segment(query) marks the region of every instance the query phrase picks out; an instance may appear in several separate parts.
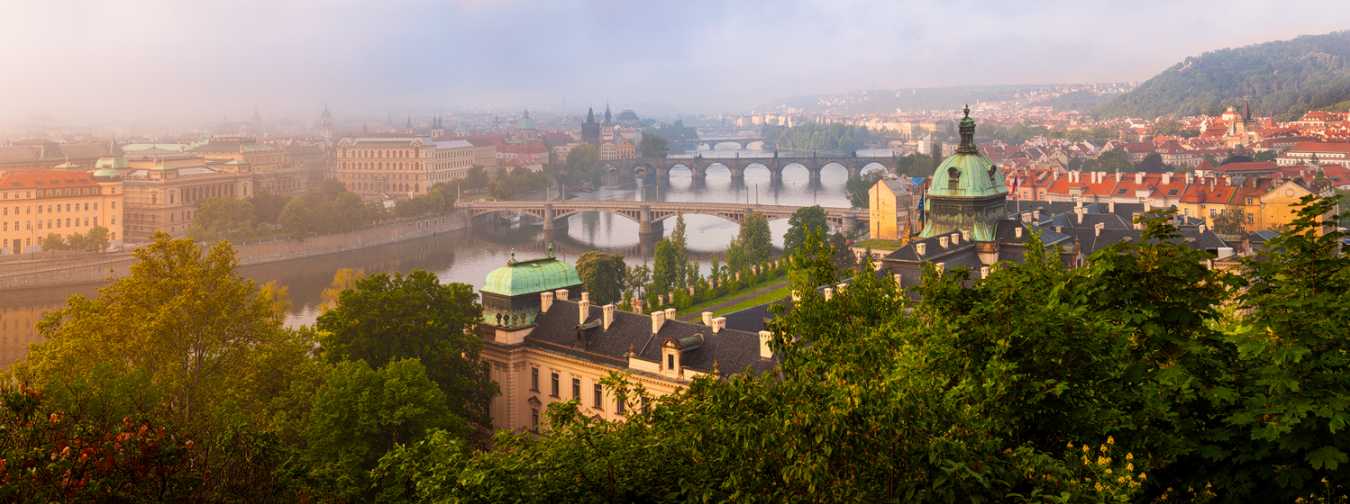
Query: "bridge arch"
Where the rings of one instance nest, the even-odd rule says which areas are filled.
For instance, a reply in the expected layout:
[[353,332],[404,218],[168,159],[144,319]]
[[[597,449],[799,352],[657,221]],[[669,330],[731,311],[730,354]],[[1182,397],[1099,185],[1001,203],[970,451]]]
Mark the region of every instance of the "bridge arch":
[[866,176],[872,173],[879,172],[883,174],[889,173],[889,169],[882,163],[875,161],[869,161],[860,168],[858,175],[861,176]]

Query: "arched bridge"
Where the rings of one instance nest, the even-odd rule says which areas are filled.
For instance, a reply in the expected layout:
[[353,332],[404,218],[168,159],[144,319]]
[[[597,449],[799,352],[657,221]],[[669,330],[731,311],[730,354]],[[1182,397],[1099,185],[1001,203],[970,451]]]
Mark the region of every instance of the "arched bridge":
[[[788,205],[751,205],[736,203],[670,202],[618,201],[608,200],[564,200],[560,201],[495,201],[459,203],[457,207],[467,210],[473,217],[500,212],[515,212],[533,216],[542,220],[545,231],[553,231],[554,221],[582,212],[607,212],[622,215],[639,223],[639,234],[647,234],[656,232],[655,224],[680,214],[695,214],[716,216],[739,224],[750,213],[760,214],[771,220],[789,217],[801,207]],[[866,223],[868,219],[868,211],[849,208],[823,208],[829,223],[839,229],[853,229]]]
[[885,157],[862,157],[852,153],[846,154],[830,153],[782,154],[775,152],[770,155],[742,157],[739,153],[732,157],[672,157],[652,159],[646,158],[628,160],[602,161],[601,165],[611,172],[627,177],[638,177],[661,184],[667,184],[671,170],[681,168],[689,170],[695,181],[704,181],[710,168],[721,166],[729,171],[734,181],[743,181],[746,170],[753,168],[767,169],[773,184],[781,184],[784,169],[793,165],[800,165],[808,171],[812,182],[819,182],[821,173],[828,165],[839,165],[847,171],[849,179],[859,178],[866,170],[881,169],[888,173],[895,173],[899,164],[899,158],[895,156]]

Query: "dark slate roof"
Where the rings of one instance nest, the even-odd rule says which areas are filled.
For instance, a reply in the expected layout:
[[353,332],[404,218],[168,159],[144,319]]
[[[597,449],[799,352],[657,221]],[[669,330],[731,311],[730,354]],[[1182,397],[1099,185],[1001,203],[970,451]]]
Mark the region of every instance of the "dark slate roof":
[[790,301],[785,300],[774,303],[770,303],[752,307],[736,312],[725,315],[727,328],[754,333],[756,334],[761,330],[766,329],[766,322],[773,317],[770,307],[776,304],[790,305]]
[[[775,362],[760,359],[758,333],[727,328],[715,334],[706,326],[673,320],[666,320],[656,336],[651,333],[651,315],[616,310],[614,323],[606,331],[600,323],[588,324],[589,328],[579,332],[578,303],[570,301],[555,301],[550,309],[537,317],[535,329],[525,338],[526,344],[611,366],[623,367],[627,365],[627,353],[631,347],[639,359],[657,363],[661,363],[661,345],[668,339],[680,339],[702,333],[705,342],[696,349],[685,352],[681,357],[683,367],[702,372],[712,372],[714,360],[723,374],[743,371],[748,368],[754,372],[761,372],[772,368]],[[587,322],[600,322],[603,316],[601,306],[591,305]]]
[[[967,239],[963,239],[960,244],[953,246],[949,241],[954,232],[948,234],[926,238],[916,238],[909,243],[885,256],[884,260],[905,260],[909,261],[926,260],[933,260],[965,248],[973,248],[975,243]],[[926,248],[925,253],[921,259],[918,255],[914,245],[924,243]],[[941,248],[940,243],[940,236],[946,236],[949,240],[948,248]]]

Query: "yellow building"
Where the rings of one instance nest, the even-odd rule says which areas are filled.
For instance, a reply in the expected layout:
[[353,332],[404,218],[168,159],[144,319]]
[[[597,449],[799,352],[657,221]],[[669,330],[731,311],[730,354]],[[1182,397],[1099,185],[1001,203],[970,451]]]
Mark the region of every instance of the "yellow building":
[[41,250],[41,240],[52,233],[65,237],[75,234],[86,234],[95,227],[108,229],[110,243],[115,246],[124,241],[123,186],[115,171],[100,170],[93,173],[56,170],[26,170],[0,173],[0,254],[17,254]]
[[1275,185],[1259,198],[1260,207],[1255,217],[1255,222],[1249,230],[1256,230],[1277,229],[1290,223],[1297,217],[1297,206],[1301,198],[1313,193],[1295,180],[1289,179]]
[[485,342],[482,357],[489,367],[491,379],[498,385],[501,393],[490,402],[494,428],[537,431],[545,424],[547,407],[554,402],[576,400],[584,414],[612,420],[623,419],[627,411],[644,406],[636,396],[621,401],[615,390],[601,382],[613,372],[625,373],[631,385],[643,387],[653,397],[674,393],[698,376],[741,371],[762,372],[775,366],[766,331],[759,334],[725,328],[725,318],[712,318],[708,313],[702,325],[678,321],[674,310],[655,311],[649,315],[622,311],[615,306],[592,304],[586,292],[577,293],[581,283],[574,268],[551,257],[528,261],[512,261],[488,275],[482,292],[485,319],[477,330]]
[[620,139],[613,142],[605,142],[600,144],[598,148],[598,159],[602,161],[606,161],[636,159],[637,156],[635,144],[624,140]]
[[901,240],[906,229],[914,229],[910,220],[914,205],[911,192],[911,185],[903,179],[882,178],[875,183],[869,190],[869,239]]
[[487,168],[495,165],[495,147],[480,148],[465,140],[434,141],[419,137],[392,137],[388,138],[346,138],[340,141],[336,149],[337,179],[347,190],[370,200],[390,198],[409,198],[427,194],[434,184],[463,179],[476,163],[492,163],[487,165],[478,165]]
[[124,184],[126,196],[126,241],[131,242],[147,242],[159,231],[175,236],[183,236],[189,228],[197,206],[201,201],[212,198],[227,198],[242,199],[254,196],[253,179],[248,164],[236,160],[225,162],[209,162],[201,156],[183,153],[128,156]]

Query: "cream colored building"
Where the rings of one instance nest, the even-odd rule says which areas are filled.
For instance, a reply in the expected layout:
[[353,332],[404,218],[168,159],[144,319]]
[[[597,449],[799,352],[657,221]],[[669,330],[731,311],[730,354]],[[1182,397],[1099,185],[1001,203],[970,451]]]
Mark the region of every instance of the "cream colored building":
[[110,243],[116,247],[124,240],[124,198],[122,182],[118,181],[116,172],[101,170],[94,173],[58,170],[26,170],[22,171],[0,172],[0,254],[10,255],[41,250],[41,241],[49,235],[56,234],[65,237],[76,234],[86,234],[95,227],[102,227],[108,230]]
[[603,381],[614,372],[623,375],[632,386],[641,386],[652,398],[674,393],[698,376],[736,372],[762,372],[775,366],[767,332],[753,333],[724,328],[726,319],[705,314],[703,325],[677,321],[674,309],[643,314],[621,311],[614,304],[601,306],[591,303],[587,294],[575,292],[580,283],[572,267],[550,257],[533,261],[511,262],[489,274],[483,289],[484,320],[478,331],[485,341],[482,357],[489,365],[491,379],[498,384],[501,394],[493,399],[490,409],[495,429],[540,431],[547,422],[547,406],[557,402],[576,400],[581,411],[592,416],[612,420],[623,419],[629,411],[645,406],[634,394],[623,399]]
[[398,137],[394,138],[347,138],[340,141],[336,149],[337,179],[349,191],[371,200],[389,198],[409,198],[426,194],[433,185],[463,179],[473,166],[496,167],[495,148],[489,146],[480,148],[465,140],[435,141],[419,137]]
[[601,143],[598,147],[598,159],[602,161],[606,161],[636,159],[637,155],[635,144],[622,140],[618,140],[613,142],[607,142]]
[[247,165],[249,172],[253,174],[256,191],[285,196],[297,195],[304,192],[308,186],[309,177],[304,166],[294,162],[288,157],[286,151],[276,146],[257,142],[251,137],[214,137],[204,144],[196,147],[192,150],[209,162],[225,163],[233,161]]
[[125,228],[128,242],[147,242],[159,231],[175,236],[183,236],[189,228],[197,206],[201,201],[212,198],[246,199],[254,195],[253,178],[248,164],[240,161],[210,162],[193,153],[128,156],[127,167],[123,180],[126,208]]

